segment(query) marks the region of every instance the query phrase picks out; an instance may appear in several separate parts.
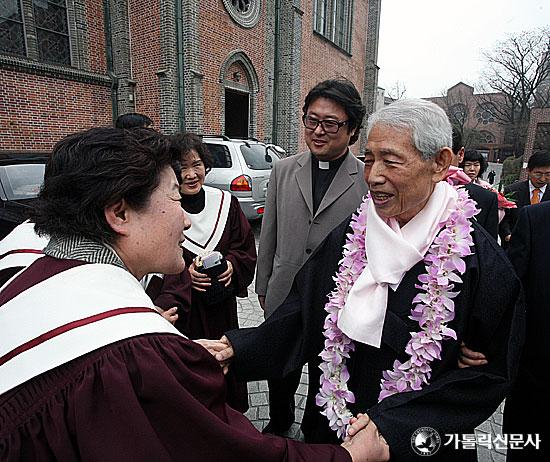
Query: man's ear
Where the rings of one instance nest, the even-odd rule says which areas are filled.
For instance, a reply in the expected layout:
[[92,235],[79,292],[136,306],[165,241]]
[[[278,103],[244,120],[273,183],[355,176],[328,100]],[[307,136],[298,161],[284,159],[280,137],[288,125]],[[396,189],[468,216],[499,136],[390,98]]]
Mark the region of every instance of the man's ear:
[[434,182],[438,182],[442,180],[446,177],[448,169],[451,163],[453,157],[453,153],[451,149],[447,147],[440,150],[432,160],[433,172],[433,177]]
[[128,235],[129,217],[129,213],[130,211],[127,204],[124,199],[122,199],[111,205],[104,208],[104,212],[106,220],[109,225],[117,234],[124,235]]
[[464,158],[465,148],[463,147],[461,147],[457,154],[458,161],[458,165],[457,166],[461,164]]

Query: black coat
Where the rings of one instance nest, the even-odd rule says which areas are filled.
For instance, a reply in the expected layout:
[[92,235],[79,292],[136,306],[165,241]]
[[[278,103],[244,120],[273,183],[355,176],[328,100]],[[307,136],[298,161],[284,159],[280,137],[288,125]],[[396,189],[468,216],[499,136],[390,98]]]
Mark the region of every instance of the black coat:
[[470,196],[477,204],[480,211],[475,217],[479,224],[495,239],[498,237],[498,198],[497,194],[473,183],[469,183],[464,186]]
[[548,417],[541,415],[537,419],[532,412],[546,414],[550,409],[550,397],[548,393],[547,374],[547,367],[550,361],[550,326],[549,322],[550,304],[550,274],[548,267],[550,256],[550,201],[536,205],[524,207],[519,211],[517,223],[508,250],[508,255],[524,286],[526,305],[526,340],[517,381],[506,403],[504,414],[504,433],[539,433],[542,439],[541,450],[537,451],[533,450],[509,451],[508,460],[547,460],[550,455],[550,426],[542,421]]
[[[432,426],[442,435],[453,433],[473,433],[473,429],[491,415],[503,399],[514,376],[523,338],[523,305],[519,281],[502,250],[478,223],[473,222],[475,247],[475,254],[466,258],[467,270],[463,278],[465,282],[456,300],[455,319],[450,326],[458,333],[458,341],[444,341],[442,360],[434,362],[431,384],[418,392],[400,393],[377,403],[382,371],[391,368],[394,359],[407,360],[404,351],[412,330],[418,330],[418,325],[409,319],[412,300],[419,290],[414,287],[418,275],[424,270],[422,261],[408,272],[395,294],[390,289],[381,349],[360,345],[349,361],[351,377],[349,384],[357,397],[351,412],[368,412],[390,445],[393,460],[415,460],[410,445],[411,434],[420,426]],[[328,294],[334,286],[332,278],[337,270],[348,226],[346,221],[333,231],[297,275],[292,291],[283,305],[259,327],[227,332],[236,352],[232,367],[239,378],[249,380],[279,377],[295,370],[308,361],[318,361],[317,356],[322,349],[324,340],[322,333],[325,316],[324,307]],[[329,431],[326,419],[313,404],[319,378],[310,377],[311,386],[304,418],[311,441],[334,441],[334,434]],[[489,365],[458,370],[457,363],[460,341],[488,356]],[[475,460],[475,450],[464,454],[445,447],[437,455],[439,460]]]
[[[518,208],[506,209],[505,211],[505,215],[500,225],[499,233],[504,242],[504,237],[512,234],[517,221],[519,212],[522,207],[530,205],[530,199],[529,180],[517,182],[503,188],[506,197],[510,197],[516,204]],[[550,200],[550,187],[547,187],[544,194],[541,198],[541,202]]]

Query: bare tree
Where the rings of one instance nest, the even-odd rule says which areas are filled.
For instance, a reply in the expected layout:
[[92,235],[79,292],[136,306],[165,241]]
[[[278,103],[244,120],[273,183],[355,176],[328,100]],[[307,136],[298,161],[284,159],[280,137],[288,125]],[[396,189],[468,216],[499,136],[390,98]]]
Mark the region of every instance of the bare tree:
[[550,78],[550,28],[544,27],[516,34],[509,34],[505,40],[498,42],[492,50],[482,52],[487,64],[482,76],[482,86],[486,94],[490,91],[501,93],[505,96],[498,101],[488,99],[485,104],[487,110],[492,113],[496,121],[507,128],[507,140],[513,147],[516,156],[522,154],[525,143],[526,134],[531,109],[535,104],[540,107],[547,107],[550,103],[550,86],[547,82]]
[[392,99],[394,101],[400,100],[405,98],[407,89],[405,83],[400,81],[396,81],[392,87],[387,92],[388,97]]

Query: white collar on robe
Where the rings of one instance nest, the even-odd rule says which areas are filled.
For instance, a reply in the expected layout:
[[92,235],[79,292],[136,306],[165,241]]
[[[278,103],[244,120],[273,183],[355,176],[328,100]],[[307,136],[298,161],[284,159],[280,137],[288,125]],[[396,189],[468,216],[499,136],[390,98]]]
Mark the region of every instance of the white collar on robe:
[[39,236],[34,229],[34,222],[26,221],[13,229],[0,243],[0,270],[11,268],[21,268],[21,270],[12,276],[6,283],[6,285],[25,269],[38,259],[44,256],[43,251],[49,241],[49,237],[43,236]]
[[127,338],[150,333],[168,333],[182,336],[176,328],[156,312],[153,303],[137,280],[126,270],[110,264],[83,264],[58,273],[23,291],[0,307],[0,324],[2,332],[0,339],[0,395],[5,392],[45,372],[102,347]]
[[396,290],[404,276],[415,264],[421,261],[441,228],[441,223],[445,221],[455,207],[458,195],[454,188],[443,180],[437,184],[425,207],[402,228],[395,219],[384,220],[377,213],[372,200],[368,203],[365,246],[367,265],[348,293],[345,305],[339,314],[338,327],[351,339],[379,348],[380,347],[388,300],[388,286]]
[[203,210],[196,214],[186,212],[191,222],[191,228],[184,233],[186,238],[182,246],[196,255],[205,255],[216,249],[225,228],[228,217],[231,200],[231,196],[229,192],[206,186],[202,186],[205,192],[205,204]]

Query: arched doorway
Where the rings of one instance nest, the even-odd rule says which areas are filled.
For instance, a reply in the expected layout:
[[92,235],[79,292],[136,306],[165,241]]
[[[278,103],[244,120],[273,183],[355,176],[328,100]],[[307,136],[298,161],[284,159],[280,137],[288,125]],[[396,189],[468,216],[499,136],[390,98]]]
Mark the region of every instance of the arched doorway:
[[222,85],[222,96],[223,118],[222,122],[223,132],[226,136],[242,138],[254,137],[256,134],[256,100],[259,87],[256,73],[249,58],[243,51],[234,51],[228,57],[222,66],[220,74],[220,81]]

